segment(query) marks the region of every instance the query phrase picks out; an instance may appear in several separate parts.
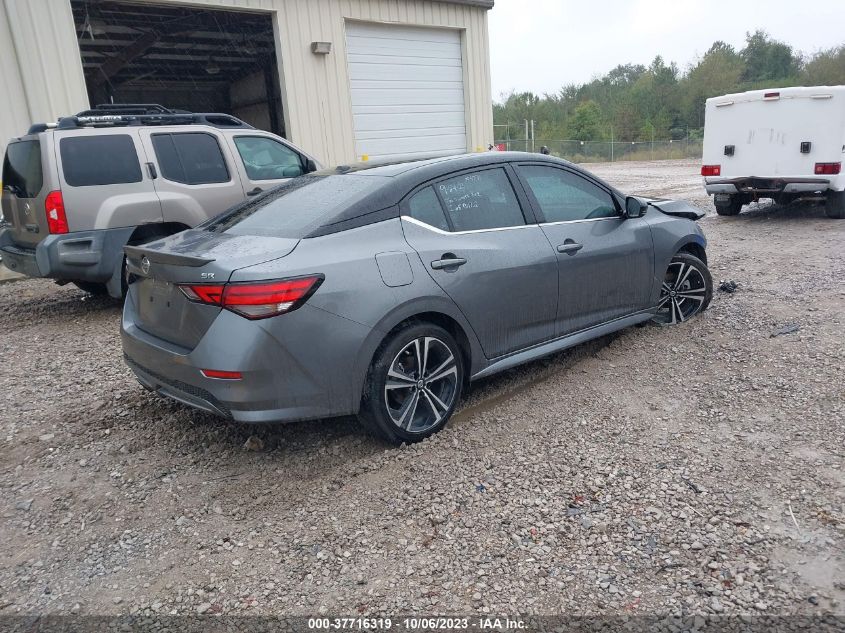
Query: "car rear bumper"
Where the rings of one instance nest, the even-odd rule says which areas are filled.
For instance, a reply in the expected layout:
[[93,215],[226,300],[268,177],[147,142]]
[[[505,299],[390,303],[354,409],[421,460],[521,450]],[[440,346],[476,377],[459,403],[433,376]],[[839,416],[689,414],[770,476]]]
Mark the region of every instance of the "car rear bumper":
[[[161,395],[222,417],[245,423],[287,422],[355,414],[360,400],[361,380],[355,378],[354,361],[369,328],[319,309],[305,306],[294,312],[262,321],[250,321],[223,309],[194,349],[186,349],[150,334],[139,327],[132,291],[123,306],[122,341],[126,362],[144,387]],[[202,369],[241,372],[242,380],[208,379],[201,373]]]
[[122,250],[134,230],[134,227],[85,231],[47,236],[32,249],[15,243],[11,227],[0,228],[0,252],[7,268],[32,277],[42,277],[72,281],[107,282],[112,278],[123,255]]
[[720,178],[705,178],[705,188],[708,194],[755,194],[765,197],[770,194],[791,193],[810,193],[829,190],[831,186],[830,179],[822,178],[788,177],[784,178],[741,177],[728,179]]

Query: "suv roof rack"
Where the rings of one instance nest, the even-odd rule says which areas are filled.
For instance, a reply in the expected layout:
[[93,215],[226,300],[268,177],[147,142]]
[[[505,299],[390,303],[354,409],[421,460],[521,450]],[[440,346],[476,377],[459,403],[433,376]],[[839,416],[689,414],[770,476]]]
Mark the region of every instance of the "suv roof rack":
[[219,128],[233,128],[254,129],[254,127],[231,115],[220,113],[195,113],[170,111],[166,113],[146,114],[127,113],[115,114],[104,114],[104,110],[93,109],[81,112],[77,115],[59,118],[57,130],[67,130],[88,127],[150,126],[163,125],[206,125]]
[[167,108],[159,104],[136,104],[132,103],[120,104],[106,103],[108,104],[99,104],[88,110],[77,113],[77,116],[119,115],[135,115],[158,114],[185,114],[189,111]]

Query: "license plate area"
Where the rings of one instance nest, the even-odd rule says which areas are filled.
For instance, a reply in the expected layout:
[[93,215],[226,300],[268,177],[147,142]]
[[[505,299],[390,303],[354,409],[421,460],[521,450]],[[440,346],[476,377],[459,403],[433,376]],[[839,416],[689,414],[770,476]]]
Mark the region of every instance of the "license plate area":
[[724,193],[718,193],[714,195],[715,201],[716,202],[729,202],[730,200],[730,194]]

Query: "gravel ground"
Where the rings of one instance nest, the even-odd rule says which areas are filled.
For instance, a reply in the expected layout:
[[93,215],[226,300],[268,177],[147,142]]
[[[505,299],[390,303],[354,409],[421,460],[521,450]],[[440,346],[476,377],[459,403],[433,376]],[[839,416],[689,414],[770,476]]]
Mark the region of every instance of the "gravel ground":
[[[377,615],[402,613],[667,614],[845,613],[845,424],[845,222],[830,221],[817,206],[778,208],[762,205],[734,218],[704,218],[714,279],[738,282],[735,294],[717,292],[708,312],[681,326],[634,328],[476,384],[448,429],[420,445],[394,450],[363,434],[352,419],[269,427],[242,427],[166,402],[143,391],[123,364],[118,336],[120,306],[44,280],[0,284],[0,513],[0,613],[181,614],[209,613]],[[685,197],[712,211],[692,161],[590,165],[594,171],[628,191]],[[773,337],[780,328],[794,325],[800,329]]]

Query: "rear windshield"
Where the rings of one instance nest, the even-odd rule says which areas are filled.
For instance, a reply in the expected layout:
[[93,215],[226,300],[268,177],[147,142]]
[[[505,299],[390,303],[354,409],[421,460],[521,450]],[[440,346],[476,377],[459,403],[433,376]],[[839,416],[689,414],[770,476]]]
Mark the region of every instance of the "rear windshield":
[[132,137],[126,134],[84,136],[61,139],[60,144],[60,151],[65,180],[68,185],[76,187],[134,183],[142,181],[142,175],[140,165]]
[[38,140],[14,142],[8,145],[2,171],[2,178],[3,188],[22,198],[35,198],[39,193],[43,184],[40,144]]
[[206,230],[236,235],[254,235],[300,239],[317,228],[330,224],[344,211],[384,185],[385,178],[369,176],[339,175],[324,176],[306,175],[292,180],[276,188],[259,200],[247,203],[203,225]]

